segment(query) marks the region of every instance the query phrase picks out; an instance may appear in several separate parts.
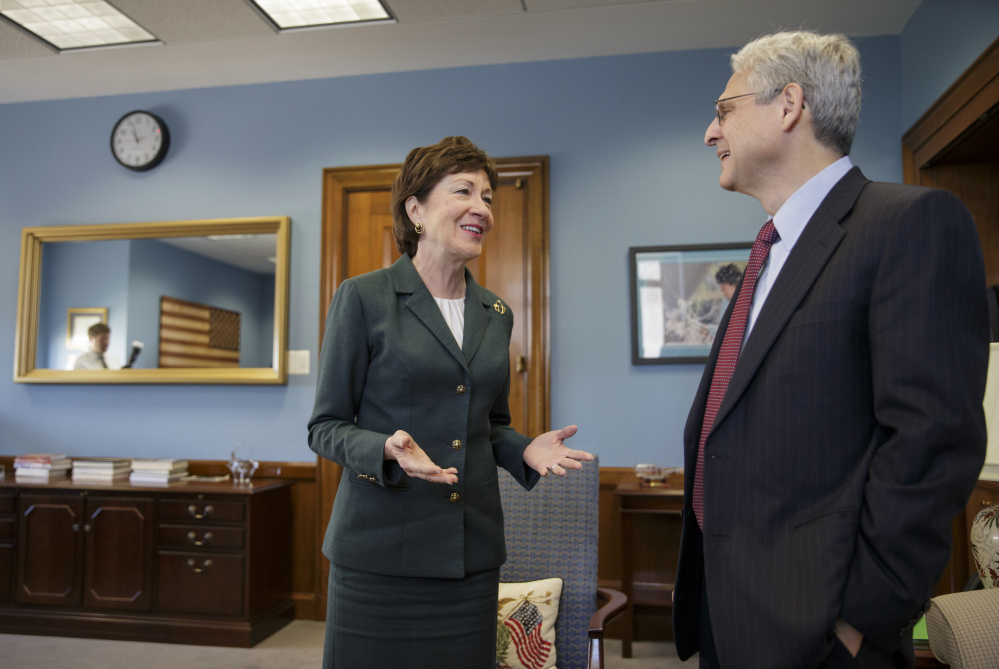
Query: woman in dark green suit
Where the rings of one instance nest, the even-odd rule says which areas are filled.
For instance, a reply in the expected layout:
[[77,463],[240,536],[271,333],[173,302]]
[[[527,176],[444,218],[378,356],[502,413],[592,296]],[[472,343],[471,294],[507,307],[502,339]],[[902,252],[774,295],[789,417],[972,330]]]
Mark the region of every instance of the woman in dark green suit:
[[593,456],[564,446],[577,429],[574,425],[530,439],[509,427],[509,347],[514,315],[498,296],[477,285],[465,265],[480,254],[484,239],[492,226],[491,199],[499,179],[492,161],[465,137],[448,137],[435,145],[412,150],[393,185],[392,202],[395,239],[402,257],[390,267],[344,281],[338,288],[329,309],[320,359],[315,407],[309,423],[309,445],[316,453],[344,467],[322,553],[331,561],[324,667],[340,669],[408,667],[434,669],[486,669],[494,667],[498,572],[506,558],[497,466],[506,469],[528,490],[548,471],[561,476]]

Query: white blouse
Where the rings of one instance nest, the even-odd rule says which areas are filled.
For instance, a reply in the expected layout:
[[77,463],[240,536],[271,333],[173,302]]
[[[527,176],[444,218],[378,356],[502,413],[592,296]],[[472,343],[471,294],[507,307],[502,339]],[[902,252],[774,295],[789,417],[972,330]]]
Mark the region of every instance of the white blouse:
[[439,307],[444,318],[456,339],[459,348],[462,348],[464,324],[464,315],[465,299],[448,299],[433,297]]

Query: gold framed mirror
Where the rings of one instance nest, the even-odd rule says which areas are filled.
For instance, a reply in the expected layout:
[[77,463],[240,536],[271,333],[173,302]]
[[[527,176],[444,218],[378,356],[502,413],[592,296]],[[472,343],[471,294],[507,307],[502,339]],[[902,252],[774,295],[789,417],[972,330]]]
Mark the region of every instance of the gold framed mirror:
[[[285,384],[286,370],[290,243],[289,217],[246,218],[24,228],[22,234],[15,346],[14,382],[24,383],[97,384]],[[97,333],[91,334],[86,352],[80,350],[80,336],[87,337],[87,314],[105,314],[89,321],[103,323],[109,342],[101,344]],[[99,360],[99,365],[85,364],[84,356]],[[75,327],[85,333],[66,331]]]

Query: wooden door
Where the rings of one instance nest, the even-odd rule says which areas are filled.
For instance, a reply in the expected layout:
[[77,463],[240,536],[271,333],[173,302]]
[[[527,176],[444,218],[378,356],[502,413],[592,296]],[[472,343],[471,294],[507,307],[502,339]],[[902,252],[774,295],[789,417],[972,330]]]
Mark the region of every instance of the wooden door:
[[84,605],[90,607],[149,611],[152,601],[153,535],[153,499],[93,497],[87,500],[87,521],[84,527],[85,538]]
[[66,495],[25,494],[20,497],[20,520],[18,550],[18,572],[16,600],[20,603],[77,606],[81,603],[82,531],[84,525],[83,498]]
[[[511,381],[510,404],[513,427],[532,437],[549,429],[548,194],[548,161],[546,157],[497,159],[500,181],[493,200],[494,225],[485,242],[482,256],[467,265],[478,283],[501,296],[515,314],[511,346]],[[324,171],[319,342],[323,336],[326,314],[336,286],[347,278],[390,265],[399,257],[392,234],[391,185],[400,165],[382,165],[369,167],[331,168]],[[318,506],[317,545],[321,545],[342,471],[337,464],[318,457]],[[320,620],[325,614],[327,562],[318,561],[317,594],[322,601],[315,613]]]

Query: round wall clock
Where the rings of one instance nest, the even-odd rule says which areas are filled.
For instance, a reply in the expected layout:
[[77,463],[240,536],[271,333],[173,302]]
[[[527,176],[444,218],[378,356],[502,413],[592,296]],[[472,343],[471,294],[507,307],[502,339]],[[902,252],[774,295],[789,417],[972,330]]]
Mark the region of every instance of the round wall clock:
[[116,160],[125,167],[137,171],[149,170],[161,163],[168,151],[170,140],[168,128],[163,120],[150,112],[138,110],[124,115],[115,125],[111,135],[111,150]]

